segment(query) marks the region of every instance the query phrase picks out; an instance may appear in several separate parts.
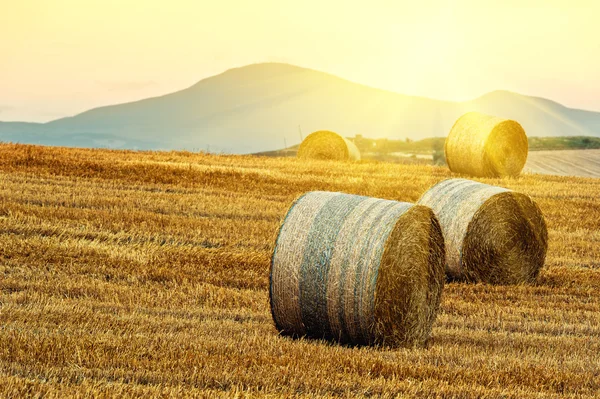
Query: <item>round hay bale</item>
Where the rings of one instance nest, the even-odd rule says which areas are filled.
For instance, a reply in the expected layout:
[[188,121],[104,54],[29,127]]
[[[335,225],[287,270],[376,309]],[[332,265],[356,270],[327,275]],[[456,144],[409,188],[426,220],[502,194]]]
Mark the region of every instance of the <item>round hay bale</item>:
[[297,157],[305,159],[356,161],[361,160],[360,152],[354,143],[336,133],[329,131],[324,130],[311,133],[305,138],[300,145],[297,153]]
[[518,176],[526,162],[528,154],[528,141],[525,131],[518,122],[475,112],[470,112],[459,118],[452,128],[445,142],[445,153],[447,164],[452,172],[484,177]]
[[446,273],[452,278],[475,282],[481,281],[497,284],[515,284],[534,281],[544,263],[548,245],[548,236],[546,224],[540,208],[529,196],[503,188],[484,184],[464,179],[449,179],[436,184],[422,196],[418,203],[432,208],[438,218],[444,234],[447,256]]
[[277,329],[284,335],[331,339],[344,343],[360,345],[412,346],[424,344],[428,338],[439,306],[444,280],[444,246],[441,228],[430,208],[406,203],[332,192],[309,192],[295,201],[281,225],[273,253],[270,278],[270,300],[273,318]]

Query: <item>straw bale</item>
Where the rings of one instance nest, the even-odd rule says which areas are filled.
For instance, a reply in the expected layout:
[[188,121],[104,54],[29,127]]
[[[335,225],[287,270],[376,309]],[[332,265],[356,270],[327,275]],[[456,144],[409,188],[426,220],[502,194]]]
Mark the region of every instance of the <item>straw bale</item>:
[[352,344],[379,344],[393,346],[422,345],[428,338],[439,306],[444,279],[444,247],[441,229],[430,208],[406,203],[332,192],[310,192],[297,199],[291,207],[280,228],[273,253],[270,280],[270,297],[272,313],[277,329],[286,335],[329,339]]
[[459,118],[452,128],[445,142],[445,152],[447,164],[452,172],[481,177],[496,177],[515,176],[519,175],[526,162],[528,154],[528,141],[525,131],[518,122],[475,112],[470,112]]
[[297,155],[299,158],[310,159],[332,160],[357,161],[361,160],[360,152],[354,143],[336,133],[329,131],[323,130],[312,133],[303,140],[299,147]]
[[447,265],[446,270],[449,277],[475,282],[480,281],[499,284],[514,284],[534,281],[544,264],[548,243],[548,236],[546,224],[540,208],[529,196],[503,188],[484,184],[464,179],[449,179],[439,183],[426,192],[417,203],[432,208],[441,225],[445,240]]

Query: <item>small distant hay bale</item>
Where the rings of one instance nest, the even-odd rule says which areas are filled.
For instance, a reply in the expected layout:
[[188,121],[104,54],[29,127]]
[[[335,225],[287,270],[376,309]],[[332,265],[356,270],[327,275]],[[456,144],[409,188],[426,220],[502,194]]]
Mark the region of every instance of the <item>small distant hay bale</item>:
[[323,130],[312,133],[305,138],[300,145],[298,150],[297,157],[305,159],[333,160],[352,161],[359,161],[361,158],[360,152],[354,143],[336,133],[329,131]]
[[474,282],[487,282],[495,284],[513,284],[533,282],[544,264],[548,245],[548,236],[546,224],[540,208],[529,196],[503,188],[484,184],[464,179],[449,179],[439,183],[426,192],[418,202],[433,209],[441,225],[445,239],[447,264],[446,269],[448,275],[453,278]]
[[445,154],[447,163],[451,171],[474,176],[487,177],[494,177],[515,176],[519,175],[526,162],[528,154],[528,142],[526,134],[521,125],[515,121],[496,117],[475,112],[470,112],[459,118],[452,128],[445,142]]
[[363,345],[408,346],[422,345],[428,339],[439,305],[444,282],[444,245],[441,229],[431,209],[406,203],[331,192],[309,192],[295,201],[281,226],[272,257],[270,280],[270,300],[273,318],[277,329],[284,335],[323,338],[350,344]]

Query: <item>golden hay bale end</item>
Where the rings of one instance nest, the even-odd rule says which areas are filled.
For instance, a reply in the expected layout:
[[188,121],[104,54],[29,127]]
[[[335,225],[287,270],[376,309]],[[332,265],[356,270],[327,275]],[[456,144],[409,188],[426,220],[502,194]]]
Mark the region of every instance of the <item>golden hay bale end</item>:
[[270,300],[273,318],[277,329],[285,335],[330,339],[345,343],[364,345],[379,344],[389,346],[405,346],[422,345],[428,339],[439,305],[444,282],[444,244],[441,229],[431,209],[406,203],[332,192],[310,192],[297,199],[291,207],[280,228],[273,253],[270,278]]
[[451,171],[481,177],[493,177],[518,176],[526,163],[528,152],[528,142],[526,134],[521,125],[515,121],[496,117],[475,112],[469,112],[458,119],[452,128],[445,142],[445,154],[447,163]]
[[436,184],[422,196],[418,203],[432,208],[438,218],[444,234],[447,256],[447,272],[450,277],[474,282],[481,281],[498,284],[514,284],[533,281],[537,276],[544,263],[548,245],[548,236],[546,224],[540,208],[529,196],[503,188],[484,184],[464,179],[449,179]]
[[336,133],[329,131],[324,130],[311,133],[305,138],[300,145],[297,155],[299,158],[310,159],[333,160],[342,160],[359,161],[361,158],[360,152],[354,143]]

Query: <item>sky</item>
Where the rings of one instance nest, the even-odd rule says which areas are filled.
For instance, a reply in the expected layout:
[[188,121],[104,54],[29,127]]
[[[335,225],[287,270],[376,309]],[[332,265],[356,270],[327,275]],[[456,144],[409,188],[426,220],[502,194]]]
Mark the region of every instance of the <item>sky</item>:
[[43,122],[78,113],[97,106],[126,102],[185,89],[200,80],[231,68],[259,62],[284,62],[320,70],[360,83],[401,93],[455,101],[470,100],[492,90],[506,90],[548,98],[571,107],[600,111],[600,1],[594,0],[506,0],[502,1],[460,0],[372,0],[368,1],[284,0],[164,0],[0,0],[0,121],[18,120]]

